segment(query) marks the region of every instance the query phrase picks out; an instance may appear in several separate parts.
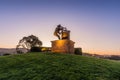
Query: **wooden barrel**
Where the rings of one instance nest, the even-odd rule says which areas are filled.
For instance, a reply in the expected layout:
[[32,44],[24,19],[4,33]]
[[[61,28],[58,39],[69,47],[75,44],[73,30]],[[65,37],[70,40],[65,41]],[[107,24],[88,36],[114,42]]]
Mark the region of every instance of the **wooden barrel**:
[[62,39],[65,39],[70,40],[70,31],[66,31],[62,33]]

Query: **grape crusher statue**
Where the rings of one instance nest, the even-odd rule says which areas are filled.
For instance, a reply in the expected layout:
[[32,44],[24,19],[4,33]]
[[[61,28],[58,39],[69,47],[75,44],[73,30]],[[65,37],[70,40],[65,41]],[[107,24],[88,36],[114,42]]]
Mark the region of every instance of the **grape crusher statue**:
[[70,40],[70,30],[67,30],[67,28],[62,26],[60,24],[58,25],[57,26],[54,32],[54,35],[58,37],[59,40],[61,40],[65,39]]
[[55,28],[54,34],[57,38],[58,37],[59,40],[55,40],[50,42],[52,43],[51,46],[52,46],[51,51],[53,52],[62,53],[66,53],[73,54],[74,52],[74,43],[76,43],[71,40],[70,39],[70,30],[67,30],[67,28],[62,26],[60,24],[56,26],[58,27]]

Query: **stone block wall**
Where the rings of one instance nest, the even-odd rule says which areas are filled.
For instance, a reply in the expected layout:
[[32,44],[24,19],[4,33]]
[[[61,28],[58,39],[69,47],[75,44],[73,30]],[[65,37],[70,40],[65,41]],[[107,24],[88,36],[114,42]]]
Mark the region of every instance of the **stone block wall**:
[[74,44],[76,43],[71,40],[56,40],[54,41],[50,41],[52,42],[52,46],[51,50],[52,52],[65,53],[74,54]]

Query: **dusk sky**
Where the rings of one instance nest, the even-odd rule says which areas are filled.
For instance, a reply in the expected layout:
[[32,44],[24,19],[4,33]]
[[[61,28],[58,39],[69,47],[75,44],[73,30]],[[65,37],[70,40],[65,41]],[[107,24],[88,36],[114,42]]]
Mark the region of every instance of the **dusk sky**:
[[43,42],[43,46],[51,46],[51,42],[49,41],[56,40],[58,39],[53,34],[54,30],[58,24],[60,24],[65,27],[67,27],[67,29],[71,31],[71,38],[75,43],[75,47],[82,47],[84,53],[85,52],[103,54],[116,54],[120,55],[120,0],[0,0],[0,48],[15,48],[19,41],[22,37],[31,35],[32,34],[37,36]]

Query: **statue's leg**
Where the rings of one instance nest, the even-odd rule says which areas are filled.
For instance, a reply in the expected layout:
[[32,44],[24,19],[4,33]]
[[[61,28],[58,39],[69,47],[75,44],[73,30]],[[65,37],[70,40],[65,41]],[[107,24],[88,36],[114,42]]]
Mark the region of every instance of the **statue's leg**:
[[60,35],[56,32],[54,32],[54,35],[57,36],[60,41]]
[[57,34],[58,39],[60,40],[60,36]]

